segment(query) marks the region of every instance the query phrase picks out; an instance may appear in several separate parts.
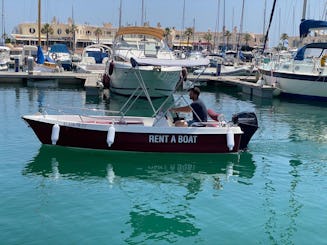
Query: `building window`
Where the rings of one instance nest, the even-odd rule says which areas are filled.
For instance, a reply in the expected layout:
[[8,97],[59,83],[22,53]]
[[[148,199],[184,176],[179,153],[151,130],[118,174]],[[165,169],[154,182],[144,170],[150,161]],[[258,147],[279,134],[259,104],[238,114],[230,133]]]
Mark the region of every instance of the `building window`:
[[35,28],[32,28],[32,26],[29,30],[30,33],[33,34],[35,33]]
[[58,28],[57,33],[59,36],[62,32],[62,30],[60,29],[59,30]]
[[69,34],[70,32],[70,30],[68,28],[65,30],[66,34]]
[[91,35],[91,31],[87,30],[86,33],[86,35]]

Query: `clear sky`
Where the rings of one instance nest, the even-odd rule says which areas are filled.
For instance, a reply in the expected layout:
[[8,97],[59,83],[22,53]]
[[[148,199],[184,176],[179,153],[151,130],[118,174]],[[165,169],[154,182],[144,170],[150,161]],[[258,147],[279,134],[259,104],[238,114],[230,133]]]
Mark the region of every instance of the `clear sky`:
[[[193,27],[194,22],[196,31],[221,31],[223,26],[224,6],[224,0],[185,0],[185,16],[183,22],[183,10],[184,0],[144,0],[145,12],[145,20],[150,22],[150,26],[154,26],[160,21],[162,28],[171,27],[178,29],[182,29],[184,23],[184,28]],[[60,22],[66,23],[68,18],[74,13],[75,23],[80,24],[88,23],[88,24],[101,26],[107,21],[118,27],[119,19],[119,10],[120,0],[42,0],[42,23],[50,22],[55,15]],[[281,36],[280,33],[286,33],[290,36],[298,35],[298,28],[302,14],[303,0],[277,0],[277,3],[270,34],[271,45],[276,44]],[[11,33],[15,26],[24,22],[37,22],[37,4],[38,0],[4,0],[4,19],[6,33]],[[243,32],[256,33],[263,33],[264,13],[265,0],[244,0],[245,5],[243,23]],[[122,0],[122,24],[141,24],[141,12],[142,0]],[[233,25],[240,29],[242,6],[242,0],[225,0],[225,22],[227,30],[231,30]],[[325,7],[327,0],[308,0],[307,13],[307,18],[325,19]],[[268,25],[273,2],[273,0],[266,0],[266,25]],[[220,2],[220,7],[218,12],[218,2]]]

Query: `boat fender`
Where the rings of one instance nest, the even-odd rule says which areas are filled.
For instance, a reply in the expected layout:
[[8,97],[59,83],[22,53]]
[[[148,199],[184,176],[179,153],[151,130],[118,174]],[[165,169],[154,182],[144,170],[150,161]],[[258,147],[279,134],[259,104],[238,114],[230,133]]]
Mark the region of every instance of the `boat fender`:
[[181,76],[182,80],[182,81],[186,81],[187,79],[187,69],[184,67],[183,66],[181,74],[182,78]]
[[210,117],[212,119],[216,121],[219,121],[219,118],[220,114],[216,113],[214,110],[210,109],[209,110],[208,108],[207,113]]
[[322,66],[323,68],[326,64],[327,55],[326,55],[322,56],[322,57],[320,61],[321,68]]
[[230,152],[231,151],[232,151],[234,147],[235,144],[234,139],[234,134],[230,128],[228,126],[227,133],[227,146]]
[[114,142],[115,138],[115,128],[113,124],[111,124],[108,130],[107,137],[107,143],[110,148],[111,146]]
[[52,59],[55,60],[56,60],[58,56],[57,55],[56,53],[52,53],[51,56]]
[[114,63],[112,60],[109,64],[109,72],[108,70],[109,75],[112,75],[114,68]]
[[106,73],[105,73],[102,78],[102,81],[104,88],[109,89],[110,83],[110,76]]
[[52,144],[55,145],[56,145],[57,142],[59,138],[60,128],[60,126],[58,124],[54,124],[52,128],[51,139]]

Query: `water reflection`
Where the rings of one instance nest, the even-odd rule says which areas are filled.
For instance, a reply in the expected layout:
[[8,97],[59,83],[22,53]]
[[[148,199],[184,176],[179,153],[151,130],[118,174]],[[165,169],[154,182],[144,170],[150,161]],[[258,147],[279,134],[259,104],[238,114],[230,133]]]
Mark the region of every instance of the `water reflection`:
[[125,223],[133,229],[126,239],[127,243],[138,240],[142,243],[150,240],[157,239],[169,242],[177,241],[178,237],[189,237],[198,235],[201,229],[197,225],[195,214],[192,210],[192,200],[199,198],[199,194],[208,188],[212,191],[219,191],[230,182],[242,184],[247,184],[254,175],[256,168],[251,153],[213,155],[213,154],[192,155],[182,154],[122,153],[111,153],[95,151],[68,149],[62,147],[42,146],[36,156],[28,162],[23,170],[23,175],[32,178],[42,178],[41,182],[48,181],[77,181],[87,183],[103,183],[103,179],[107,181],[109,188],[116,188],[112,191],[120,190],[132,204],[128,212],[129,219]]
[[[42,145],[38,153],[26,166],[22,174],[31,176],[35,175],[50,178],[53,176],[63,175],[66,179],[82,180],[89,178],[107,178],[110,183],[114,183],[117,175],[121,178],[130,177],[144,179],[151,181],[162,181],[161,177],[165,175],[173,175],[177,173],[182,173],[187,175],[196,174],[199,178],[208,175],[213,175],[227,182],[233,176],[250,179],[254,176],[255,167],[251,154],[247,152],[236,154],[169,154],[147,153],[131,153],[109,152],[73,149],[69,149],[61,147]],[[180,178],[186,177],[181,174]]]

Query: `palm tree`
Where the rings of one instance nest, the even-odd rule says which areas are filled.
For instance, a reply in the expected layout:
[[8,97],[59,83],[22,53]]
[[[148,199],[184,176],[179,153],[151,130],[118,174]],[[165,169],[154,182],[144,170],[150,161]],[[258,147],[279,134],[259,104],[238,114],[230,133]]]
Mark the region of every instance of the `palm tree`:
[[230,31],[226,30],[224,34],[224,35],[227,39],[227,42],[226,45],[228,49],[229,40],[232,35],[232,33]]
[[280,38],[282,42],[282,46],[285,47],[285,46],[284,43],[285,45],[285,40],[288,40],[289,37],[288,36],[286,33],[284,33],[280,36],[282,37]]
[[248,33],[247,32],[244,36],[244,41],[246,42],[246,46],[248,46],[248,42],[252,39],[251,35]]
[[51,36],[54,32],[53,28],[49,25],[51,24],[45,23],[47,24],[44,24],[41,30],[42,35],[43,34],[46,34],[46,44],[48,50],[49,42],[49,33]]
[[190,38],[193,34],[194,32],[193,33],[193,28],[190,27],[186,28],[186,29],[184,33],[185,36],[186,34],[187,38],[187,46],[189,46],[189,42]]
[[207,41],[208,45],[207,46],[207,50],[209,50],[210,42],[212,39],[212,35],[208,30],[208,32],[204,34],[203,38]]
[[171,29],[168,27],[166,27],[164,31],[164,36],[167,43],[168,44],[170,45],[171,33]]
[[70,26],[71,27],[66,30],[67,34],[71,34],[70,41],[71,39],[70,43],[72,44],[70,44],[73,51],[75,51],[75,38],[77,27],[75,24],[73,24]]
[[97,43],[100,43],[100,39],[99,41],[100,38],[100,35],[102,35],[102,30],[99,28],[97,28],[94,33],[96,35],[97,39]]

